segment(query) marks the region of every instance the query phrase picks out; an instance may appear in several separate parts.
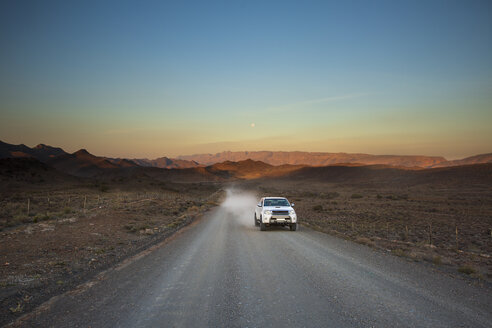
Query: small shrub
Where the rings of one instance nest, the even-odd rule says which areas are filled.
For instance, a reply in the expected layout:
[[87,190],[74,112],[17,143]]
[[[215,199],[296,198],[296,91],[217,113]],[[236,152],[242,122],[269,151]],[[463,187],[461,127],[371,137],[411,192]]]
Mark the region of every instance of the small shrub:
[[404,251],[401,249],[394,249],[390,252],[393,254],[400,257],[405,257],[406,255],[405,251]]
[[326,198],[329,199],[333,199],[338,197],[341,195],[337,192],[330,192],[326,194]]
[[137,228],[133,225],[132,224],[128,224],[123,227],[129,231],[129,232],[133,233],[137,232]]
[[312,210],[313,208],[313,210],[318,212],[323,211],[323,206],[321,205],[316,205],[314,206],[313,206]]
[[402,194],[404,195],[390,195],[386,197],[387,199],[392,200],[406,200],[408,199],[408,195],[406,194]]
[[180,223],[176,221],[171,223],[170,223],[165,227],[170,228],[172,228],[170,229],[178,227]]
[[9,309],[11,313],[21,313],[23,310],[23,305],[22,307],[21,303],[17,303],[17,307],[13,308],[15,307],[10,307]]
[[36,214],[34,218],[33,217],[33,222],[35,223],[48,220],[50,219],[50,216],[46,214]]
[[441,256],[434,256],[432,262],[434,263],[432,264],[438,265],[442,264],[442,260]]
[[362,237],[358,237],[357,239],[356,237],[356,242],[360,244],[366,245],[371,247],[375,246],[374,242],[369,239],[370,238]]
[[364,197],[360,194],[352,194],[351,198],[354,199],[359,199]]
[[382,199],[383,197],[383,196],[379,194],[375,197],[378,199]]
[[70,207],[66,207],[63,209],[63,213],[65,214],[69,214],[73,213],[73,209]]
[[460,267],[459,266],[458,271],[461,273],[468,274],[468,275],[476,273],[477,271],[476,269],[468,265],[464,265]]

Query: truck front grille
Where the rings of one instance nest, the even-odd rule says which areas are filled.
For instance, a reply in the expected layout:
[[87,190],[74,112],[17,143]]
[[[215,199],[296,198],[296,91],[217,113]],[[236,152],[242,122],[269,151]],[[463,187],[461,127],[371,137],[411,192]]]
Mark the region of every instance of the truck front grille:
[[272,214],[275,215],[289,215],[289,211],[277,211],[279,210],[275,211],[276,210],[272,211]]

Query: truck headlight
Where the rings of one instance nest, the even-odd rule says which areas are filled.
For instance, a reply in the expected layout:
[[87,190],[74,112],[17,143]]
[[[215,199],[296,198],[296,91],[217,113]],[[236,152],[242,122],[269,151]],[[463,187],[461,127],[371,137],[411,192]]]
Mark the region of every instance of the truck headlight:
[[289,211],[290,215],[295,215],[295,211],[293,210],[291,210]]
[[268,210],[267,210],[263,213],[266,215],[271,215],[272,213],[272,211]]

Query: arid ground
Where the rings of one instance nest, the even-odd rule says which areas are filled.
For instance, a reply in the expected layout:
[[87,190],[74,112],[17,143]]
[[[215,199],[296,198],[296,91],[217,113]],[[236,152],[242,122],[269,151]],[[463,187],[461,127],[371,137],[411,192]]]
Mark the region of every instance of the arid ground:
[[[56,170],[39,162],[27,159],[4,159],[0,168],[0,242],[2,246],[0,269],[0,324],[5,324],[29,312],[42,303],[93,278],[99,273],[167,238],[180,229],[201,217],[205,212],[221,203],[226,189],[231,187],[247,191],[256,196],[285,196],[294,204],[302,226],[371,247],[377,252],[399,257],[410,262],[435,269],[436,274],[448,274],[478,287],[491,284],[492,278],[492,164],[486,164],[422,170],[381,166],[329,166],[325,167],[275,166],[253,161],[227,162],[204,168],[181,169],[139,168],[135,170],[116,169],[95,177],[76,177]],[[253,230],[253,207],[250,214],[240,215],[250,217],[250,223]]]
[[0,242],[2,246],[0,272],[0,324],[6,323],[12,319],[31,310],[50,297],[71,289],[102,271],[164,239],[191,222],[218,203],[220,197],[219,186],[212,184],[168,184],[125,187],[104,184],[60,185],[54,188],[41,187],[3,190],[0,199]]
[[377,185],[307,181],[291,181],[284,179],[269,179],[265,181],[251,181],[246,183],[246,187],[257,190],[262,195],[275,195],[284,196],[294,203],[302,225],[376,248],[418,262],[429,262],[436,266],[452,271],[460,272],[477,278],[477,282],[484,280],[492,281],[492,189],[490,185],[477,183],[469,184],[455,184],[445,182],[407,186],[384,184]]

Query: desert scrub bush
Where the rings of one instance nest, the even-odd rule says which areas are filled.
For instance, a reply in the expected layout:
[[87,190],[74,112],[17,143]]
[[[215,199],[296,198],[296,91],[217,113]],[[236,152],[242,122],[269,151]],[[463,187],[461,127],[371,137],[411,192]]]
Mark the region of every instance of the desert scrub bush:
[[191,212],[194,213],[199,212],[199,208],[196,206],[194,205],[192,206],[187,209],[189,211],[187,212]]
[[17,307],[11,307],[9,308],[10,312],[16,314],[14,313],[19,313],[23,312],[24,307],[19,301],[17,304]]
[[318,212],[323,211],[323,206],[321,205],[316,205],[314,206],[313,206],[312,210],[313,208],[313,210]]
[[328,192],[325,196],[326,199],[333,199],[338,197],[341,195],[337,192]]
[[355,193],[356,194],[352,194],[351,197],[353,199],[358,199],[363,198],[363,195]]
[[407,255],[405,251],[401,249],[394,249],[390,252],[394,255],[401,257],[406,257]]
[[36,214],[33,219],[32,222],[35,223],[48,220],[50,219],[50,216],[46,214]]
[[175,228],[179,226],[181,222],[177,221],[173,221],[175,222],[172,222],[166,225],[167,228]]
[[136,233],[138,231],[135,225],[129,224],[128,224],[123,227],[127,230],[129,231],[127,232]]
[[469,265],[463,265],[458,268],[458,272],[463,273],[468,275],[476,273],[478,271],[475,268]]
[[378,199],[382,199],[384,197],[382,195],[378,194],[377,194],[376,198]]
[[441,265],[442,264],[442,260],[441,256],[434,256],[432,260],[433,264],[437,265]]
[[406,194],[402,194],[404,195],[390,195],[386,197],[387,199],[392,200],[406,200],[408,199],[408,195]]
[[360,244],[366,245],[367,246],[374,247],[375,245],[373,241],[368,238],[364,237],[357,237],[355,241]]
[[66,214],[70,214],[74,212],[72,208],[70,207],[66,207],[63,209],[63,213]]

